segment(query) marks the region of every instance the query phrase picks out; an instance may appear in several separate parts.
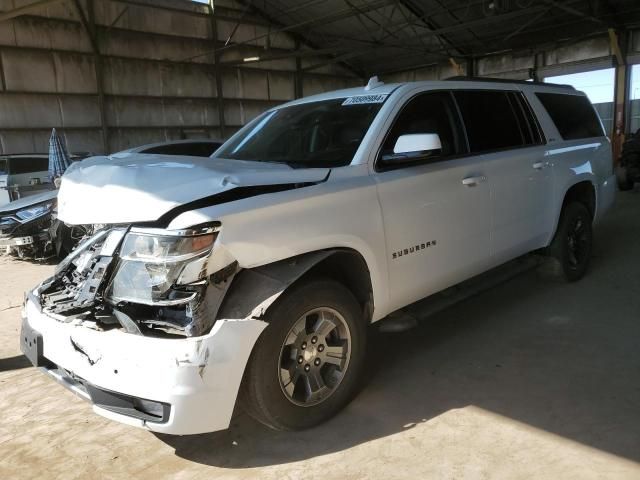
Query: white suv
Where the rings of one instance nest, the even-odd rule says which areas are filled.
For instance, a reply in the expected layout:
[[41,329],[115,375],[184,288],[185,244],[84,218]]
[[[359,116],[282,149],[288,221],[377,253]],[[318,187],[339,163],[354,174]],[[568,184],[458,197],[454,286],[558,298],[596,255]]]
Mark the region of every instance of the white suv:
[[368,326],[419,300],[535,249],[548,254],[559,276],[573,282],[585,274],[591,250],[592,227],[614,201],[616,185],[609,142],[587,97],[569,87],[533,83],[467,80],[386,85],[373,81],[367,86],[297,100],[264,113],[233,136],[210,158],[125,154],[89,159],[72,166],[64,176],[59,196],[59,217],[69,225],[93,225],[94,233],[59,265],[55,274],[26,295],[21,343],[24,354],[63,384],[93,403],[95,412],[113,419],[163,433],[188,434],[227,429],[237,399],[251,415],[273,428],[294,429],[315,425],[339,411],[355,394],[364,366]]

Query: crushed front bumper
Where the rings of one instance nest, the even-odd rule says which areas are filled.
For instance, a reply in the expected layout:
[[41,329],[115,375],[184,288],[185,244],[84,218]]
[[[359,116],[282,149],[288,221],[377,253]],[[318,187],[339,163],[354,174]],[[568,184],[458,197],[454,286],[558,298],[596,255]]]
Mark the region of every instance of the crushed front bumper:
[[81,397],[92,402],[96,413],[120,422],[158,432],[172,434],[195,434],[227,429],[231,419],[244,370],[253,346],[266,324],[259,320],[218,320],[208,334],[198,337],[168,339],[129,334],[119,330],[99,331],[71,322],[66,323],[51,317],[41,310],[38,297],[32,292],[25,300],[21,338],[22,350],[32,362]]

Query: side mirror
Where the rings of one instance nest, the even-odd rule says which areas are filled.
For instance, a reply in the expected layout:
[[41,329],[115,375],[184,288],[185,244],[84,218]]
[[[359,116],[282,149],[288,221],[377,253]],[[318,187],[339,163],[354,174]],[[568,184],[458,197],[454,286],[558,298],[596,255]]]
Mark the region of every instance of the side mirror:
[[427,152],[442,149],[441,142],[438,134],[432,133],[425,133],[423,134],[410,134],[402,135],[398,138],[394,147],[394,154],[412,153],[419,152]]
[[401,135],[397,140],[393,150],[393,154],[386,154],[381,157],[383,162],[392,163],[403,163],[423,160],[439,153],[442,148],[441,142],[438,134],[434,133],[421,133],[419,134],[411,134]]

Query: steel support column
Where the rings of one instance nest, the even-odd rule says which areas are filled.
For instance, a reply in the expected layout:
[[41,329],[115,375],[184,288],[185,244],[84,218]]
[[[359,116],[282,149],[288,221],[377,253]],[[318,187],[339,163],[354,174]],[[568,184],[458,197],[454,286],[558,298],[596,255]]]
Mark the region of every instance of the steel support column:
[[0,87],[2,91],[6,91],[7,89],[6,81],[3,62],[2,57],[2,49],[0,49]]
[[[295,64],[296,68],[294,76],[294,95],[296,99],[304,97],[303,88],[303,77],[302,64],[301,57],[297,56],[295,59]],[[295,47],[297,51],[300,47],[300,44],[297,40]]]
[[103,153],[107,154],[110,153],[109,130],[107,120],[104,88],[103,65],[103,59],[101,55],[94,15],[94,0],[88,0],[87,4],[88,12],[86,16],[79,0],[74,0],[73,3],[77,12],[84,29],[89,39],[92,49],[96,79],[96,88],[98,97],[100,118],[103,149]]
[[611,49],[615,59],[614,113],[614,123],[612,135],[612,146],[614,163],[617,163],[620,156],[625,138],[625,124],[626,116],[625,112],[629,99],[629,69],[627,68],[625,52],[621,47],[626,46],[626,34],[617,32],[613,29],[609,29],[609,34]]
[[475,62],[475,58],[471,57],[468,57],[466,61],[466,76],[469,77],[474,77],[476,74]]
[[213,51],[214,53],[213,58],[214,64],[213,64],[216,86],[216,102],[218,111],[219,129],[220,137],[225,138],[226,134],[226,127],[224,101],[223,82],[221,69],[219,67],[221,63],[220,58],[220,53],[217,47],[218,41],[217,19],[215,15],[215,7],[214,0],[209,0],[209,13],[212,36]]

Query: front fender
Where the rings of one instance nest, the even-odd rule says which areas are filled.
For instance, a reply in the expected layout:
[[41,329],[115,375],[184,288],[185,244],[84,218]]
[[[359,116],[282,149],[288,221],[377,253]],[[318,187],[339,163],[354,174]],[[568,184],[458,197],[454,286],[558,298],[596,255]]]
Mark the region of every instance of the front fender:
[[231,202],[184,213],[173,220],[169,228],[181,228],[211,221],[219,221],[222,226],[215,248],[220,251],[213,256],[224,253],[237,261],[242,269],[252,269],[299,257],[308,253],[330,250],[347,249],[357,252],[365,262],[369,271],[375,306],[372,322],[389,314],[388,270],[384,227],[375,182],[361,171],[367,168],[363,166],[338,169],[326,183]]
[[267,310],[287,288],[314,266],[335,252],[327,249],[326,251],[313,252],[259,267],[242,270],[234,279],[217,316],[222,319],[261,319]]

